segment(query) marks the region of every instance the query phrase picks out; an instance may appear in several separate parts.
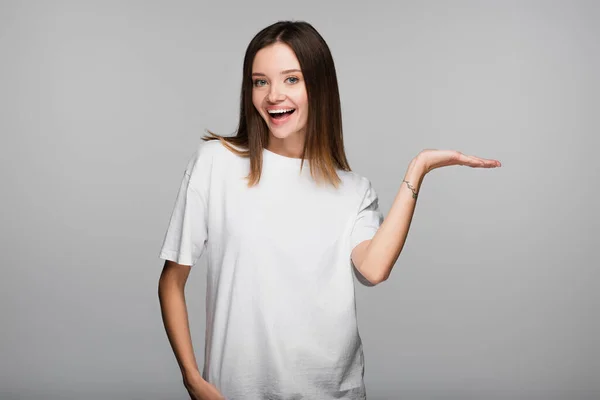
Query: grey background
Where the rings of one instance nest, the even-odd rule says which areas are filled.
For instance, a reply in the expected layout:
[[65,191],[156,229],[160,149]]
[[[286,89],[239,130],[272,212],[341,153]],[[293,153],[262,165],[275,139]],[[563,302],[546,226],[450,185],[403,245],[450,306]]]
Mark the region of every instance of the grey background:
[[[0,283],[0,399],[163,399],[188,398],[160,318],[156,284],[163,264],[158,255],[183,171],[205,128],[231,135],[237,123],[242,59],[247,44],[260,29],[280,19],[308,20],[324,36],[334,55],[341,89],[347,154],[354,170],[370,178],[380,196],[381,209],[387,214],[411,158],[424,148],[453,149],[503,162],[503,168],[488,170],[449,166],[426,175],[406,245],[388,281],[373,288],[356,286],[359,320],[366,356],[366,382],[369,399],[600,399],[598,249],[599,16],[598,2],[490,2],[265,2],[1,1],[0,6],[0,108],[2,201],[0,227],[4,255]],[[203,363],[205,273],[204,259],[192,270],[186,291],[193,339],[199,364]]]

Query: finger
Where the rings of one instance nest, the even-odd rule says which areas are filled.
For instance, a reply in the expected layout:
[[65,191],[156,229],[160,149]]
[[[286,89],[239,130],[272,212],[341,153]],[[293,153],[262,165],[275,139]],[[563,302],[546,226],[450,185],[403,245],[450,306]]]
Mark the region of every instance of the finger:
[[479,168],[491,168],[499,166],[497,160],[492,160],[484,159],[479,157],[468,155],[461,155],[460,160],[462,163],[462,165]]
[[496,160],[491,159],[487,159],[476,157],[475,157],[481,164],[484,167],[488,168],[492,168],[501,166],[500,162]]
[[483,165],[482,160],[477,157],[460,153],[459,157],[458,155],[458,160],[461,165],[469,166],[474,167],[481,166]]
[[486,159],[478,157],[472,156],[471,157],[474,164],[473,167],[492,168],[498,167],[501,165],[499,161],[491,159]]

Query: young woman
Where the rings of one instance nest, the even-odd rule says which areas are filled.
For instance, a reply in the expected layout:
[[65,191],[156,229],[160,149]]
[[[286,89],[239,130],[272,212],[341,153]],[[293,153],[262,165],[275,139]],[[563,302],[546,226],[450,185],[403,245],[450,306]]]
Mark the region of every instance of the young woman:
[[[244,60],[239,125],[235,137],[220,137],[209,132],[187,165],[159,257],[166,260],[158,288],[165,329],[183,375],[183,382],[192,399],[282,399],[365,399],[363,350],[357,326],[354,292],[354,275],[363,284],[372,286],[387,280],[408,234],[420,184],[428,171],[453,164],[487,168],[500,166],[500,162],[466,155],[456,151],[423,150],[410,163],[385,222],[378,206],[378,197],[369,180],[351,171],[344,152],[340,103],[335,66],[328,45],[309,23],[282,21],[263,29],[250,41]],[[200,375],[191,341],[183,290],[191,268],[205,251],[208,260],[206,306],[206,334],[204,368]]]

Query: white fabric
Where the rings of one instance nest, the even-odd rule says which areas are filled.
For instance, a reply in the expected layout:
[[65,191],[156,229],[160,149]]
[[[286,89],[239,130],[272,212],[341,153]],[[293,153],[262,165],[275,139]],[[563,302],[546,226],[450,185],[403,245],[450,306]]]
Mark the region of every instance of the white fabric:
[[259,185],[249,189],[244,178],[249,173],[249,159],[237,156],[217,141],[201,142],[186,168],[160,253],[159,258],[193,266],[205,251],[207,259],[206,336],[203,377],[218,388],[228,400],[266,399],[365,399],[363,349],[357,326],[353,271],[362,283],[368,284],[353,267],[350,256],[353,246],[373,237],[384,218],[378,208],[377,195],[368,180],[353,172],[337,171],[342,181],[338,190],[329,185],[318,185],[311,179],[308,161],[300,174],[300,160],[263,150],[263,169]]

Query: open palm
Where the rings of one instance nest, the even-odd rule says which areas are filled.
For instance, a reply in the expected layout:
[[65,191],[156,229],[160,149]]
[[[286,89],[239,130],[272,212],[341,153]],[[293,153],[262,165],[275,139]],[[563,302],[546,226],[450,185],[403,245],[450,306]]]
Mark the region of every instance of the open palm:
[[493,168],[500,167],[501,163],[497,160],[490,159],[486,159],[474,156],[464,154],[458,151],[452,150],[425,149],[419,153],[417,157],[424,165],[427,173],[434,169],[447,166],[458,165],[467,166],[475,168]]

